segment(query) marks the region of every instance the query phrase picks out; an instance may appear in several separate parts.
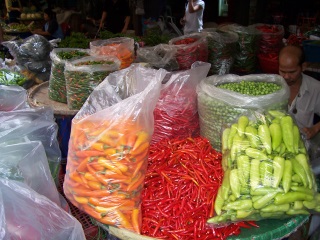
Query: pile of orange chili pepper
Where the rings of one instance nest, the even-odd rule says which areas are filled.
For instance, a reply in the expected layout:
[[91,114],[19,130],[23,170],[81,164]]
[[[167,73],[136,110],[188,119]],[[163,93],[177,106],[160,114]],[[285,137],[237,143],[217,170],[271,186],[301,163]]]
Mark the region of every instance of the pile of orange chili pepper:
[[194,138],[163,140],[155,144],[151,145],[148,160],[148,167],[145,180],[145,185],[142,194],[142,227],[141,234],[162,239],[177,239],[181,240],[200,239],[225,239],[231,235],[238,235],[240,232],[240,227],[250,227],[256,225],[252,222],[247,223],[241,222],[218,228],[214,228],[206,223],[207,219],[214,215],[214,203],[217,192],[223,177],[223,172],[221,164],[221,154],[213,149],[207,139],[199,137]]
[[176,55],[176,59],[178,63],[179,67],[179,70],[183,70],[190,69],[191,65],[196,61],[200,61],[207,62],[208,60],[208,48],[207,43],[205,38],[187,37],[183,38],[175,41],[173,41],[173,45],[177,45],[178,49]]
[[64,184],[64,193],[71,203],[98,221],[105,224],[112,225],[140,233],[141,225],[141,193],[147,165],[147,158],[149,146],[150,135],[139,126],[132,121],[118,121],[119,124],[97,123],[83,119],[77,122],[73,120],[69,145],[68,159]]

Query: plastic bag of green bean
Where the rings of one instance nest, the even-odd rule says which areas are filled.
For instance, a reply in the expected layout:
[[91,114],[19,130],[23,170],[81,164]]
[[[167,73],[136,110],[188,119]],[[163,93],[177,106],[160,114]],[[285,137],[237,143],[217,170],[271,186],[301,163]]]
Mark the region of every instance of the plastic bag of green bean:
[[89,56],[89,49],[66,48],[56,48],[51,51],[50,56],[51,62],[52,60],[51,69],[49,83],[48,94],[49,92],[49,98],[55,101],[67,103],[67,98],[65,78],[64,74],[65,64],[66,61],[71,61],[82,57]]
[[111,56],[89,56],[85,57],[71,61],[67,61],[65,65],[65,70],[64,72],[66,81],[67,99],[68,108],[74,110],[80,109],[95,87],[99,85],[110,73],[119,70],[121,62],[117,57]]
[[235,24],[231,24],[229,25],[225,25],[217,29],[226,32],[233,32],[237,34],[239,38],[236,45],[236,50],[234,58],[234,62],[232,66],[231,72],[238,74],[249,74],[255,72],[258,64],[257,54],[259,49],[259,44],[261,36],[260,32],[256,29]]
[[200,123],[200,135],[208,138],[212,146],[219,151],[221,150],[221,141],[220,136],[223,126],[231,123],[243,113],[250,109],[273,109],[286,110],[289,97],[289,89],[284,79],[280,75],[266,74],[254,74],[242,76],[231,74],[224,75],[214,75],[203,79],[197,87],[198,103],[198,108]]
[[219,75],[228,74],[233,64],[236,50],[236,45],[239,37],[236,33],[230,32],[226,32],[216,31],[216,29],[205,29],[202,31],[206,34],[208,42],[208,62],[212,64],[209,72],[209,76],[212,75]]

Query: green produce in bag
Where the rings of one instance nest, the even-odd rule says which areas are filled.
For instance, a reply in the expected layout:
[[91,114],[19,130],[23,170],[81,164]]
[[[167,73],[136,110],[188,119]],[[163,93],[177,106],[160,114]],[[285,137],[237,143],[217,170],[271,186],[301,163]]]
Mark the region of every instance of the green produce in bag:
[[262,112],[252,111],[252,114],[241,115],[234,123],[228,125],[223,131],[230,134],[222,134],[222,142],[231,144],[224,145],[223,156],[223,165],[225,172],[224,178],[215,202],[215,209],[216,215],[206,222],[218,225],[223,224],[246,220],[279,219],[284,219],[299,215],[308,215],[312,213],[320,212],[320,193],[318,193],[314,175],[312,171],[305,145],[297,126],[291,116],[286,113],[275,110],[271,110]]
[[280,75],[266,74],[254,74],[242,76],[232,74],[220,75],[222,76],[214,75],[203,79],[197,87],[198,103],[198,109],[200,121],[200,135],[208,138],[211,144],[216,150],[221,151],[221,129],[235,121],[241,115],[245,113],[249,110],[256,110],[260,109],[265,110],[274,109],[286,111],[289,97],[289,89],[284,79]]

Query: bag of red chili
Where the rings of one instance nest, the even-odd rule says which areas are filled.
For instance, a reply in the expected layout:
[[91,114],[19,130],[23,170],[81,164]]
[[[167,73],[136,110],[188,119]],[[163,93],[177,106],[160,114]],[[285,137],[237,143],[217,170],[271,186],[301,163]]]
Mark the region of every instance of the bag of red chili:
[[259,53],[266,54],[274,53],[278,54],[280,50],[283,46],[283,42],[282,40],[284,36],[284,27],[281,25],[273,25],[265,24],[257,23],[259,24],[254,24],[248,27],[250,27],[256,29],[261,33],[261,39],[259,43]]
[[180,71],[172,74],[167,82],[162,85],[160,96],[154,111],[154,120],[155,122],[154,131],[151,142],[152,144],[164,139],[179,138],[196,137],[200,135],[199,118],[198,113],[196,87],[199,82],[207,76],[211,64],[203,62],[196,62],[192,65],[190,70]]
[[200,61],[207,62],[208,60],[208,45],[207,40],[205,35],[201,33],[192,33],[194,34],[189,34],[171,39],[169,42],[170,45],[174,45],[177,47],[177,51],[176,56],[175,56],[179,66],[179,70],[183,70],[190,69],[192,64],[196,61]]

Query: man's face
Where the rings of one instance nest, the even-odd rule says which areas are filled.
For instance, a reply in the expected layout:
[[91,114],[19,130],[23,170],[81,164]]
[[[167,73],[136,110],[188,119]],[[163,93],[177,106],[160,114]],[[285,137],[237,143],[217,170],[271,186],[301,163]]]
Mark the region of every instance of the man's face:
[[302,69],[301,65],[298,64],[298,60],[293,59],[289,59],[285,57],[280,57],[279,60],[279,73],[286,81],[289,87],[290,86],[291,86],[298,82],[302,77]]

